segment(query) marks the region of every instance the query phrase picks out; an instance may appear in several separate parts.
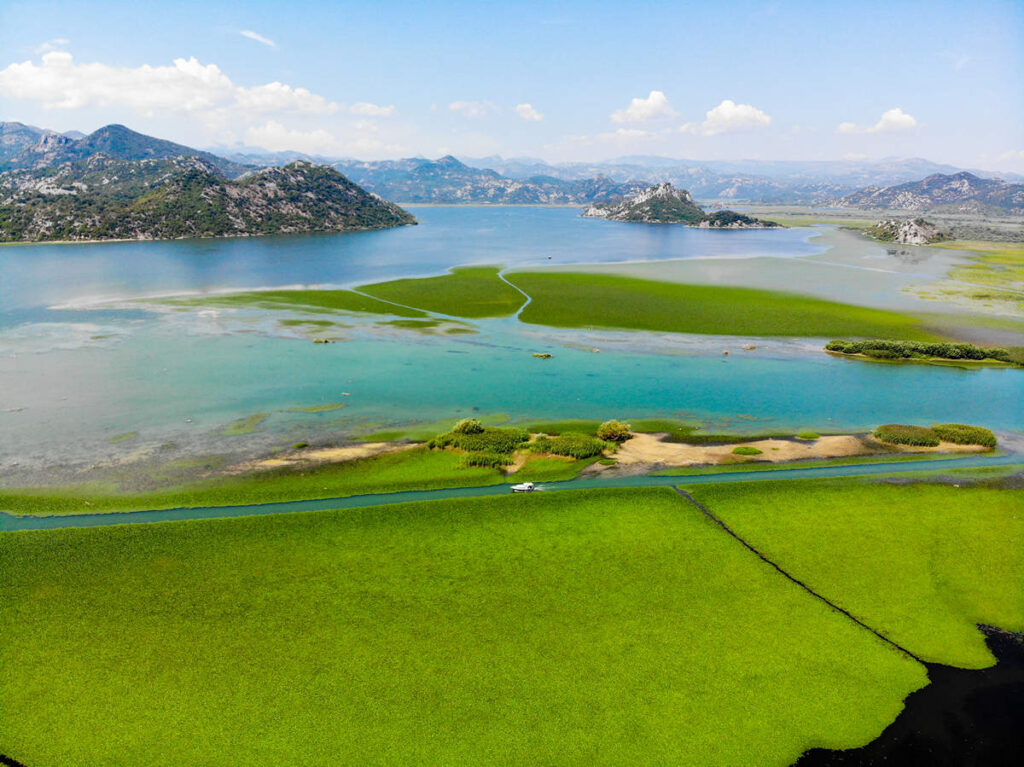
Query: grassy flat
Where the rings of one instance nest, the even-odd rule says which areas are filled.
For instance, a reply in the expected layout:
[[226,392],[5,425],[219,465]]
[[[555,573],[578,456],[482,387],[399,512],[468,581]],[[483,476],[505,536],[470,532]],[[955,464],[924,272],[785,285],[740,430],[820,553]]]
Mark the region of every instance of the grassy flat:
[[[337,311],[389,315],[404,317],[426,317],[423,312],[395,305],[348,290],[295,289],[289,290],[255,291],[186,299],[163,300],[159,303],[181,306],[213,306],[229,308],[241,308],[248,307],[265,309]],[[310,324],[307,319],[295,322]]]
[[87,488],[22,488],[0,491],[0,510],[23,514],[65,514],[265,503],[303,499],[338,497],[368,493],[498,484],[507,480],[498,470],[486,468],[464,468],[460,466],[461,456],[456,453],[416,448],[406,451],[302,470],[284,469],[202,480],[146,492],[89,492]]
[[0,535],[0,751],[26,764],[72,767],[157,764],[564,765],[593,764],[788,765],[808,746],[853,747],[873,739],[896,715],[906,694],[926,683],[924,669],[778,575],[667,489],[506,496],[334,512]]
[[472,318],[502,317],[514,314],[525,301],[523,295],[497,277],[500,270],[496,267],[478,267],[459,267],[442,276],[417,279],[405,279],[362,286],[360,290],[370,295],[393,302],[455,317]]
[[749,542],[794,575],[877,630],[927,660],[965,667],[986,667],[994,662],[975,624],[984,623],[1019,631],[1024,625],[1024,491],[956,488],[923,484],[896,485],[862,481],[794,482],[692,486],[692,493]]
[[511,273],[507,278],[533,298],[519,317],[525,322],[556,327],[613,328],[720,335],[839,337],[844,335],[912,340],[936,340],[917,319],[906,315],[797,295],[754,289],[660,282],[612,275],[558,272],[554,273]]

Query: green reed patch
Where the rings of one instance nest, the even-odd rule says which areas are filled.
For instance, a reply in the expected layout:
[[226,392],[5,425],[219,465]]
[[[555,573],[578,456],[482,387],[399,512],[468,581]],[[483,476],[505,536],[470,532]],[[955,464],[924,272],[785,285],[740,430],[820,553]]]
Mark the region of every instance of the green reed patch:
[[526,323],[561,327],[619,328],[719,335],[772,336],[897,336],[919,340],[931,340],[935,338],[916,317],[787,293],[733,287],[680,284],[601,274],[555,272],[507,274],[507,278],[533,298],[519,316]]
[[889,638],[929,661],[972,668],[987,667],[994,662],[976,625],[982,623],[1018,631],[1024,631],[1024,494],[1020,491],[919,484],[892,484],[865,480],[797,481],[696,485],[688,489],[739,534],[785,570]]
[[903,424],[885,424],[876,428],[874,436],[881,441],[891,444],[930,447],[938,446],[940,441],[939,435],[932,428]]
[[932,429],[942,440],[956,444],[977,445],[994,448],[997,443],[997,438],[991,430],[985,428],[963,424],[942,424],[933,426]]
[[430,278],[404,279],[362,286],[359,290],[378,298],[450,316],[469,318],[501,317],[514,314],[526,300],[523,295],[498,277],[500,269],[492,266],[455,268],[448,274]]
[[500,496],[327,512],[0,535],[1,728],[4,753],[28,765],[189,764],[439,764],[447,765],[790,764],[810,745],[840,748],[868,743],[899,713],[904,696],[927,683],[924,669],[784,579],[665,488]]

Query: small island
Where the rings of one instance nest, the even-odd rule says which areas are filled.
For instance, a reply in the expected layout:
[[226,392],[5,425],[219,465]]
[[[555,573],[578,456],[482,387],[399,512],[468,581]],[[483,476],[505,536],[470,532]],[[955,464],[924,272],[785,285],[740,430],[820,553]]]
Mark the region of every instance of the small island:
[[628,196],[619,202],[591,205],[583,211],[582,216],[625,222],[667,224],[681,224],[692,227],[703,228],[732,229],[777,228],[777,223],[754,218],[729,210],[707,213],[697,205],[687,190],[677,189],[670,183],[660,183]]

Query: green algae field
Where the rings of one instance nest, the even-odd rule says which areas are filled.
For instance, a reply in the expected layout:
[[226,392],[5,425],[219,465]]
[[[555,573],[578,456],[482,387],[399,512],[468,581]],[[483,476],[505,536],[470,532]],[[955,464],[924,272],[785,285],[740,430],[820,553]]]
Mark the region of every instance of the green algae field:
[[786,765],[809,746],[850,747],[870,742],[899,711],[903,697],[927,683],[923,667],[781,577],[667,488],[475,499],[257,518],[8,534],[0,537],[0,632],[4,637],[0,670],[0,749],[25,764],[277,763],[592,764],[653,763]]

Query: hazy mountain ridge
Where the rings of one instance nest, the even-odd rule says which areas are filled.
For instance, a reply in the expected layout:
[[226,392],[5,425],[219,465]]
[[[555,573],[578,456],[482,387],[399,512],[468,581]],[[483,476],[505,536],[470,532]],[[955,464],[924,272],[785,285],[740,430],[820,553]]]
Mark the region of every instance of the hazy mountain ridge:
[[410,213],[361,189],[332,168],[304,163],[255,170],[236,180],[223,179],[219,167],[193,155],[169,159],[121,160],[97,153],[81,161],[37,169],[12,171],[0,174],[0,241],[90,240],[101,239],[164,239],[190,237],[240,236],[305,232],[340,232],[383,228],[417,223]]
[[[698,199],[726,199],[751,202],[817,204],[849,194],[867,186],[886,186],[915,181],[936,173],[957,173],[963,169],[951,165],[935,163],[921,158],[888,158],[874,162],[853,160],[833,161],[712,161],[682,160],[653,156],[629,156],[596,163],[581,162],[550,164],[534,158],[508,158],[492,156],[484,158],[462,158],[471,167],[488,167],[511,178],[523,178],[542,174],[567,180],[604,175],[618,182],[668,182],[687,189]],[[1024,181],[1024,175],[972,171],[977,177]]]
[[918,211],[946,211],[959,213],[1019,215],[1024,213],[1024,184],[1012,184],[1001,180],[981,178],[969,172],[964,171],[953,174],[933,174],[922,180],[884,187],[871,186],[830,202],[835,207],[852,207],[874,209]]
[[567,180],[544,175],[522,179],[509,179],[491,169],[471,168],[450,155],[435,160],[412,158],[390,161],[338,161],[333,166],[361,185],[382,196],[404,202],[431,203],[550,204],[581,204],[618,199],[641,188],[646,184],[634,182],[618,183],[605,176]]

